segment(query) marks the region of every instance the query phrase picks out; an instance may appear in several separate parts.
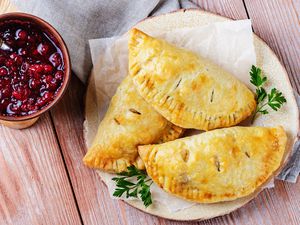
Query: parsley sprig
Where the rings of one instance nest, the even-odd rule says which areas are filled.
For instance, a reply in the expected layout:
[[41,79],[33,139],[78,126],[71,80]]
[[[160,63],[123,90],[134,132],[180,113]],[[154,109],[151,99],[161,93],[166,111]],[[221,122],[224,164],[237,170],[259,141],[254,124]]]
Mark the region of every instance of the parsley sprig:
[[[285,97],[284,97],[280,91],[275,88],[272,88],[270,93],[267,93],[263,86],[266,82],[267,81],[267,77],[263,76],[262,71],[261,69],[253,65],[252,66],[250,73],[251,78],[250,81],[255,87],[256,85],[256,95],[257,107],[255,111],[252,119],[252,123],[256,117],[258,113],[264,114],[268,114],[269,112],[267,106],[276,111],[282,107],[282,106],[286,101]],[[264,100],[267,99],[267,101]]]
[[[116,197],[121,197],[124,193],[126,197],[127,198],[132,197],[136,198],[140,198],[143,202],[145,207],[147,207],[152,204],[152,200],[150,188],[153,182],[150,178],[147,178],[147,176],[145,172],[137,169],[135,166],[131,166],[127,168],[128,171],[117,174],[120,176],[112,178],[112,180],[116,182],[117,187],[112,195]],[[133,182],[134,178],[136,179],[136,183]]]

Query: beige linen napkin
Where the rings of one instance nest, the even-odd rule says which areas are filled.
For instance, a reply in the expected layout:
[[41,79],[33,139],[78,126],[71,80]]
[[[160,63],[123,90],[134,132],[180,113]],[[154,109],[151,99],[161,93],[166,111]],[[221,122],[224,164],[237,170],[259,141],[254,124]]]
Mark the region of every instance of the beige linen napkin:
[[[123,34],[139,21],[149,16],[165,13],[182,8],[196,8],[196,5],[187,0],[84,0],[16,0],[11,0],[19,10],[39,16],[49,22],[60,32],[67,44],[71,55],[72,64],[72,68],[76,75],[84,82],[86,81],[91,69],[92,65],[88,40],[116,36]],[[292,157],[289,162],[277,178],[286,181],[296,183],[300,170],[300,141],[298,140],[294,146]],[[296,92],[295,94],[299,108],[300,106],[300,97]]]
[[86,1],[78,0],[10,0],[19,10],[36,15],[44,19],[53,25],[60,33],[66,42],[70,52],[72,64],[72,69],[79,78],[84,82],[86,81],[91,69],[92,65],[88,43],[88,39],[103,38],[123,34],[139,21],[149,16],[172,11],[182,8],[186,8],[197,7],[187,0],[84,0]]

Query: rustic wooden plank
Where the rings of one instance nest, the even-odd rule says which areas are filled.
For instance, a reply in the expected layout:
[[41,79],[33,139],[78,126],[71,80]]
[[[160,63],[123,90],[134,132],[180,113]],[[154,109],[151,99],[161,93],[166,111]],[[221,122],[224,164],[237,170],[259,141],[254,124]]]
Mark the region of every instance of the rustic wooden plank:
[[[82,164],[82,159],[86,151],[86,149],[83,138],[83,123],[84,119],[83,104],[83,98],[85,90],[84,86],[77,77],[73,76],[71,82],[69,89],[62,100],[52,112],[51,112],[57,133],[65,160],[78,204],[84,224],[122,224],[128,221],[127,214],[134,215],[135,210],[128,206],[125,206],[123,202],[111,200],[108,194],[106,186],[104,185],[94,171],[87,168]],[[139,218],[144,217],[144,216],[141,212]],[[136,220],[139,221],[138,217]]]
[[200,8],[223,16],[234,19],[247,19],[247,14],[242,0],[192,0],[192,2],[196,3]]
[[293,87],[300,93],[300,29],[300,1],[296,0],[292,0],[288,1],[280,0],[265,1],[261,0],[259,1],[245,0],[245,4],[253,23],[254,32],[264,40],[274,51],[286,68]]
[[[299,75],[300,71],[299,62],[300,51],[299,53],[300,42],[299,35],[300,31],[299,20],[300,2],[292,1],[259,1],[245,0],[247,10],[252,21],[255,33],[262,37],[275,52],[284,64],[288,72],[293,86],[300,90]],[[218,222],[222,224],[299,224],[300,212],[299,204],[300,194],[300,181],[296,184],[290,184],[279,181],[276,181],[276,188],[263,191],[258,197],[242,208],[234,212],[227,216],[219,217],[218,220],[209,220],[212,222]],[[241,18],[240,15],[245,16],[246,12],[242,8],[240,3],[229,1],[209,1],[197,0],[198,4],[203,8],[209,11],[216,12],[220,14],[234,19]],[[232,3],[228,6],[224,6],[228,2]],[[222,13],[225,7],[227,12]],[[239,13],[240,9],[243,12]]]
[[[82,158],[86,151],[82,134],[83,132],[83,122],[84,118],[83,109],[83,97],[85,90],[84,85],[75,77],[73,77],[71,84],[64,98],[52,112],[51,112],[66,163],[82,218],[85,224],[100,224],[98,223],[108,224],[185,224],[184,223],[168,221],[163,219],[148,215],[135,209],[128,205],[120,201],[113,200],[108,196],[108,192],[105,186],[95,172],[85,167],[82,163]],[[230,16],[234,17],[234,13]],[[216,219],[216,221],[220,221],[220,219]],[[246,14],[245,12],[244,17],[245,19]],[[225,12],[219,11],[221,13]]]
[[84,119],[83,104],[83,98],[85,90],[84,86],[77,77],[73,76],[70,86],[65,96],[55,109],[51,112],[57,133],[65,160],[71,180],[79,208],[84,224],[109,224],[113,225],[118,224],[148,224],[158,224],[160,219],[143,213],[120,201],[115,201],[110,198],[106,187],[94,171],[85,167],[82,162],[82,159],[86,151],[86,149],[83,138],[83,123]]
[[23,130],[15,130],[0,126],[0,169],[1,173],[0,180],[0,224],[81,224],[80,219],[62,158],[53,129],[53,127],[48,112],[31,128]]
[[[0,126],[0,169],[1,173],[0,180],[0,224],[66,224],[81,224],[80,218],[62,157],[50,118],[49,113],[45,113],[33,127],[23,130],[15,130]],[[17,10],[15,6],[8,0],[0,0],[0,14]]]
[[[300,2],[295,0],[287,1],[278,0],[266,1],[257,1],[245,0],[245,4],[249,15],[252,20],[254,32],[260,36],[274,51],[286,68],[293,87],[299,92],[300,90],[300,51],[300,41],[299,37],[300,33],[300,19],[299,15],[300,9]],[[300,183],[298,179],[298,184],[290,184],[278,181],[275,190],[265,191],[264,194],[255,200],[255,204],[264,203],[264,207],[260,207],[261,217],[264,221],[272,221],[271,224],[300,224],[300,210],[299,206],[300,194]]]
[[[86,150],[85,149],[82,133],[83,113],[83,105],[82,105],[85,88],[76,77],[73,77],[70,87],[64,99],[52,113],[53,118],[71,180],[84,224],[89,224],[169,224],[180,225],[185,223],[166,220],[148,215],[144,213],[134,209],[121,201],[111,200],[105,186],[94,172],[84,167],[81,161]],[[187,224],[275,224],[291,222],[299,222],[296,218],[299,213],[299,200],[300,192],[299,183],[295,185],[287,184],[283,184],[283,182],[276,182],[278,186],[274,189],[265,191],[257,198],[244,207],[229,215],[201,222],[192,222]],[[202,0],[196,1],[203,9],[235,19],[244,19],[248,17],[242,1],[238,0],[234,1],[216,0],[218,1]],[[281,218],[276,217],[278,211],[280,211]],[[288,211],[293,209],[293,215]]]

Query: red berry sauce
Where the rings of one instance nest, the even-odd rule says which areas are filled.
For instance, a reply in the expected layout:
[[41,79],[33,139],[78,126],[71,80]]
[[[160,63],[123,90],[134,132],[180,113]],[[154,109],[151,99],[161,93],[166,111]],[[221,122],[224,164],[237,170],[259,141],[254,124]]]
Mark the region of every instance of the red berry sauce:
[[52,102],[59,91],[64,80],[64,62],[62,52],[55,43],[54,39],[30,22],[11,21],[0,24],[0,38],[13,49],[5,50],[0,49],[0,115],[13,116],[24,116],[32,114],[42,109]]

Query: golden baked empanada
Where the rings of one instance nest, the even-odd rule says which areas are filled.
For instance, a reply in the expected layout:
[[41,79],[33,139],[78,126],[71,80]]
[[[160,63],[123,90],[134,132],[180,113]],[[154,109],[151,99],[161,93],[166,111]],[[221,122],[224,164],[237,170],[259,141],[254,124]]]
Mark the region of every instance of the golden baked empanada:
[[133,165],[140,169],[144,169],[144,165],[138,156],[137,146],[143,144],[160,143],[166,141],[173,140],[179,137],[182,132],[182,128],[177,127],[169,122],[157,112],[139,96],[132,82],[131,78],[128,75],[120,85],[111,101],[109,108],[104,118],[99,125],[97,134],[91,147],[88,151],[83,160],[86,165],[90,167],[100,169],[111,172],[120,172],[126,170],[128,166]]
[[197,135],[184,138],[158,145],[148,145],[139,147],[139,154],[145,164],[148,175],[161,187],[166,191],[185,199],[202,203],[209,203],[233,200],[248,195],[252,193],[269,179],[279,167],[284,156],[287,138],[285,132],[282,127],[269,128],[263,127],[232,127],[207,132]]
[[242,83],[233,76],[208,60],[186,50],[178,48],[162,40],[156,39],[136,29],[132,29],[129,42],[129,72],[140,95],[160,113],[172,123],[184,128],[193,128],[203,130],[209,130],[220,127],[228,127],[237,124],[249,116],[254,111],[256,104],[254,94]]

